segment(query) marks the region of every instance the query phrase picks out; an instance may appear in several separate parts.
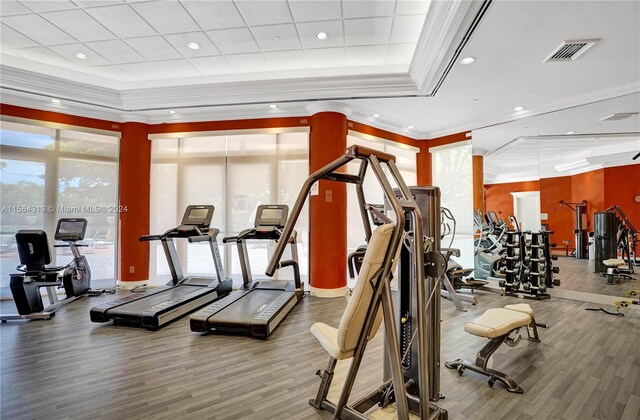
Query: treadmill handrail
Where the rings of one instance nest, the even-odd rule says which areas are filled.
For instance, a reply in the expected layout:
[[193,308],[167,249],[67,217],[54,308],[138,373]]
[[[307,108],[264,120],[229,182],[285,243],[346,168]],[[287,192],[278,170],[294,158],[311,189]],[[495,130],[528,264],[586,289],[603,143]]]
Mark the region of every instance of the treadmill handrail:
[[200,236],[192,236],[188,237],[188,241],[191,243],[206,242],[214,242],[216,239],[220,231],[216,228],[210,228],[208,232],[203,234]]

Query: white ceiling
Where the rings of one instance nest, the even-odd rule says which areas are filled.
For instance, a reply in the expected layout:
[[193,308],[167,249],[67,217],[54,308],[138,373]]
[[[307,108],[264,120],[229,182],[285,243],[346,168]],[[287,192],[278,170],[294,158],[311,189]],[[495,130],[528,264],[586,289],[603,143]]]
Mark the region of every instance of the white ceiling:
[[[446,69],[483,2],[458,1],[321,1],[317,0],[229,1],[2,1],[2,102],[121,121],[135,120],[149,123],[308,115],[310,99],[330,99],[351,110],[351,119],[416,138],[427,138],[483,127],[640,91],[640,1],[493,1],[459,56],[475,56],[476,63],[464,67],[457,59],[447,74]],[[542,60],[565,40],[595,39],[601,40],[575,61],[543,64]],[[330,35],[323,43],[314,37],[320,29]],[[188,41],[202,45],[198,51],[186,48]],[[50,97],[63,97],[63,104],[50,104]],[[429,96],[444,74],[444,80],[434,96]],[[75,59],[75,52],[85,52],[87,60]],[[279,109],[268,109],[269,102],[279,103]],[[512,111],[517,104],[526,107],[522,112]],[[177,114],[167,115],[167,109],[177,109]],[[422,96],[392,99],[388,96]]]
[[[633,161],[632,157],[640,151],[640,94],[636,93],[563,110],[472,131],[474,153],[484,155],[484,178],[486,184],[524,181],[572,175],[606,167],[640,164],[640,160]],[[618,113],[636,113],[624,119],[601,121],[606,117]]]
[[[100,76],[111,80],[125,82],[164,79],[171,79],[297,69],[328,68],[338,69],[350,67],[399,65],[407,72],[429,5],[429,1],[361,1],[357,0],[325,1],[285,0],[253,1],[246,0],[180,1],[51,1],[2,0],[2,52],[7,55]],[[320,31],[328,34],[326,41],[315,38]],[[188,43],[196,43],[201,47],[196,50],[188,48]],[[77,53],[85,54],[85,59],[76,58]],[[24,68],[30,69],[30,63],[24,61]]]

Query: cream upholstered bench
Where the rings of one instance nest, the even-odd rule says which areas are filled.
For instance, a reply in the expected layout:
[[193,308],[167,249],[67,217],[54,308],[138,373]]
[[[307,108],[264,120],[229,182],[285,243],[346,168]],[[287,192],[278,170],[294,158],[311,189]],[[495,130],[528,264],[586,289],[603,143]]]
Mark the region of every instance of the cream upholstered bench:
[[465,324],[465,332],[491,340],[477,353],[475,363],[462,359],[458,359],[454,361],[445,363],[446,368],[455,369],[461,376],[466,368],[489,377],[488,384],[492,387],[497,380],[503,383],[509,392],[524,393],[523,389],[509,376],[501,372],[487,368],[488,360],[498,348],[505,342],[510,346],[515,346],[520,340],[519,329],[525,327],[530,341],[540,342],[537,330],[537,326],[547,327],[547,325],[536,323],[533,310],[528,304],[505,305],[505,308],[490,308],[479,317]]
[[619,277],[632,279],[632,277],[628,275],[624,274],[620,272],[620,267],[627,264],[625,260],[620,258],[614,258],[610,259],[604,260],[601,262],[607,267],[607,271],[604,275],[606,276],[608,285],[613,285],[615,277]]
[[[308,402],[316,408],[321,409],[334,404],[326,399],[332,380],[337,361],[352,358],[361,338],[368,341],[374,338],[381,324],[382,318],[382,312],[380,302],[374,302],[374,280],[381,275],[382,265],[389,248],[390,242],[395,226],[394,224],[383,224],[374,230],[371,237],[359,271],[358,278],[345,311],[340,321],[338,329],[320,322],[313,324],[310,330],[322,346],[329,356],[329,364],[322,374],[319,370],[317,373],[322,379],[316,398]],[[363,336],[368,309],[374,305],[376,311],[371,328],[367,336]]]

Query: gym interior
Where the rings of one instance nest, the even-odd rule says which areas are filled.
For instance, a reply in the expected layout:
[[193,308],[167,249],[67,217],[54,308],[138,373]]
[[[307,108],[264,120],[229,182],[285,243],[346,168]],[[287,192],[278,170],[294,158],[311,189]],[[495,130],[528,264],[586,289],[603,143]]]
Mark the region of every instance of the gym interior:
[[190,1],[2,0],[0,172],[0,416],[4,419],[284,419],[341,418],[458,419],[640,419],[640,104],[640,3],[636,1],[210,0]]

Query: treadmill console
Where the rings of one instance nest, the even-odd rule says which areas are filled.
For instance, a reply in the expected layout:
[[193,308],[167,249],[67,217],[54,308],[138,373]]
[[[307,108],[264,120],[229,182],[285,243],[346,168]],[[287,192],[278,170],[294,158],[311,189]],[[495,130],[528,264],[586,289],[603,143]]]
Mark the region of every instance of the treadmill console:
[[492,225],[497,226],[499,225],[499,220],[495,212],[496,211],[489,211],[485,213],[485,218],[487,222],[487,223]]
[[254,225],[254,229],[262,232],[275,230],[276,229],[283,229],[286,223],[288,216],[288,205],[259,205],[256,212],[256,217]]
[[58,241],[72,242],[84,240],[87,224],[87,220],[83,218],[60,218],[57,224],[54,239]]
[[212,220],[214,212],[214,205],[189,205],[186,209],[180,226],[177,230],[182,231],[186,231],[195,230],[195,228],[208,228]]

